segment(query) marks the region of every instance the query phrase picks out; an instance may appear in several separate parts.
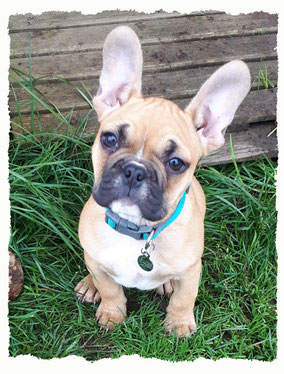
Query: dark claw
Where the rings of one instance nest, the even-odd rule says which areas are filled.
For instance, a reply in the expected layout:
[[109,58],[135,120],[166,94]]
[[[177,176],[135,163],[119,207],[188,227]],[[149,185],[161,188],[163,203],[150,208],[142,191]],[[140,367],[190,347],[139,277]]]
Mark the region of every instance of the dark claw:
[[85,299],[84,301],[85,297],[86,294],[88,290],[88,288],[83,294],[78,292],[76,292],[76,295],[79,301],[83,303],[84,303]]

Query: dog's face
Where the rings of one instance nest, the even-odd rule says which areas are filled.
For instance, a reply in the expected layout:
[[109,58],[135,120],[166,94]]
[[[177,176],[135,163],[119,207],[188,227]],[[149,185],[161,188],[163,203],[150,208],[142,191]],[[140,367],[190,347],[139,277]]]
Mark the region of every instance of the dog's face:
[[93,161],[95,180],[93,195],[97,203],[125,216],[129,219],[139,220],[143,218],[148,221],[158,221],[164,219],[167,215],[172,213],[172,208],[190,183],[197,163],[201,155],[201,147],[196,132],[185,114],[178,106],[171,102],[163,99],[153,98],[146,99],[134,97],[126,104],[106,117],[101,123],[101,127],[93,147]]
[[223,144],[225,130],[230,123],[237,108],[247,93],[250,85],[249,73],[245,64],[239,61],[232,62],[219,69],[202,87],[196,96],[184,111],[175,104],[167,100],[159,98],[142,98],[141,90],[142,54],[139,41],[135,33],[128,27],[119,27],[110,33],[104,45],[104,64],[100,79],[100,88],[94,100],[94,106],[100,119],[100,128],[93,147],[92,156],[95,180],[93,190],[93,197],[99,205],[110,208],[123,217],[137,224],[147,221],[155,222],[165,219],[173,212],[181,196],[191,181],[198,161],[200,157]]

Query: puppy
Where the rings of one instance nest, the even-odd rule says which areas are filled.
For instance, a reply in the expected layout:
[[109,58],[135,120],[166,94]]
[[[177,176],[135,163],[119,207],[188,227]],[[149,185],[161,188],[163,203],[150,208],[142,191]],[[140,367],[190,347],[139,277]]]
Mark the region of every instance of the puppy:
[[94,174],[94,184],[91,196],[83,208],[79,223],[79,238],[84,251],[84,258],[89,274],[75,288],[76,296],[83,302],[100,303],[96,313],[98,323],[108,329],[113,329],[116,324],[122,323],[126,316],[126,299],[122,287],[133,287],[143,290],[157,289],[159,294],[171,294],[165,321],[166,332],[176,331],[177,336],[188,336],[197,329],[193,311],[198,290],[204,241],[205,196],[200,185],[193,174],[200,157],[222,146],[224,142],[224,134],[238,107],[250,90],[250,74],[247,65],[240,61],[232,61],[219,68],[204,84],[184,111],[171,101],[158,97],[143,98],[141,91],[142,53],[140,42],[134,31],[125,25],[116,28],[107,36],[103,50],[103,66],[100,77],[100,87],[93,101],[100,123],[100,128],[92,148],[92,159]]

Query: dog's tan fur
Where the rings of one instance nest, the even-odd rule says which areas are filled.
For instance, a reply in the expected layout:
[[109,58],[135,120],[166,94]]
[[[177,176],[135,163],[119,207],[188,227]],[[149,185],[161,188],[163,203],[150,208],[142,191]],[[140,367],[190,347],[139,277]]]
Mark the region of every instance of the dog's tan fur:
[[[85,262],[90,274],[79,283],[75,289],[80,300],[88,302],[100,302],[96,315],[100,324],[110,329],[123,321],[126,315],[126,299],[121,285],[115,280],[119,279],[123,285],[134,286],[144,289],[156,288],[159,294],[171,294],[164,328],[171,333],[175,327],[178,335],[188,337],[196,328],[193,310],[198,290],[204,241],[205,196],[200,185],[194,176],[196,166],[201,156],[221,146],[225,129],[229,125],[238,106],[248,91],[250,84],[249,72],[245,64],[239,61],[234,61],[224,66],[205,83],[197,95],[184,111],[172,102],[161,98],[143,98],[141,92],[142,52],[137,36],[132,30],[126,27],[118,27],[107,38],[104,48],[104,66],[101,76],[101,88],[94,100],[94,105],[100,121],[100,129],[92,149],[92,155],[95,183],[99,184],[103,173],[108,164],[125,155],[130,154],[155,163],[160,170],[165,182],[164,197],[168,204],[168,214],[160,221],[165,221],[171,216],[188,185],[192,182],[183,210],[178,218],[155,238],[155,250],[150,254],[155,269],[144,275],[131,258],[137,258],[144,243],[116,232],[105,223],[105,208],[97,204],[93,197],[88,200],[81,214],[79,226],[79,236],[84,252]],[[178,145],[179,155],[189,162],[189,167],[184,173],[168,176],[164,165],[159,156],[163,151],[169,139],[174,139]],[[130,124],[127,133],[128,145],[109,155],[101,147],[100,136],[103,131],[114,131],[123,123]],[[206,128],[203,117],[207,107],[211,107],[215,105],[214,127]],[[119,83],[123,89],[117,91],[115,103],[109,104],[115,88]],[[150,222],[141,217],[139,224],[153,225],[159,222]],[[222,87],[223,81],[230,94],[223,95]],[[219,95],[223,105],[215,104],[214,98]],[[129,78],[121,84],[118,79],[125,76]],[[222,105],[229,106],[228,113],[222,109]],[[207,99],[209,103],[203,108]],[[233,91],[234,98],[230,97]]]

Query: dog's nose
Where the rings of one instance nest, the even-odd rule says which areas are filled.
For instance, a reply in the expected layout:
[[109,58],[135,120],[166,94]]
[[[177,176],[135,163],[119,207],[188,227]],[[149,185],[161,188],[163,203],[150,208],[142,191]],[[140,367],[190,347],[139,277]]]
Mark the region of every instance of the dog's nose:
[[131,187],[137,187],[141,185],[143,181],[146,177],[146,170],[144,166],[144,165],[136,163],[131,162],[124,167],[123,171],[124,175],[124,179],[127,185]]

